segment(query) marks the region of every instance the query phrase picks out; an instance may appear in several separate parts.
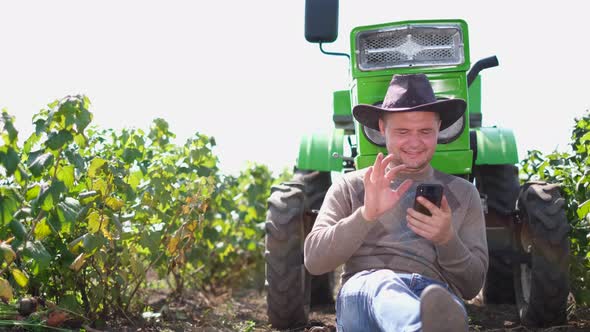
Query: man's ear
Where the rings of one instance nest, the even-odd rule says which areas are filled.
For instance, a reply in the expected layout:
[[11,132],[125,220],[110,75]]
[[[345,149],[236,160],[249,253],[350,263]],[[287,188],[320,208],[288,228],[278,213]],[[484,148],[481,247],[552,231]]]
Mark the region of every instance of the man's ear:
[[385,136],[385,124],[382,116],[381,118],[380,116],[379,121],[379,130],[382,135]]

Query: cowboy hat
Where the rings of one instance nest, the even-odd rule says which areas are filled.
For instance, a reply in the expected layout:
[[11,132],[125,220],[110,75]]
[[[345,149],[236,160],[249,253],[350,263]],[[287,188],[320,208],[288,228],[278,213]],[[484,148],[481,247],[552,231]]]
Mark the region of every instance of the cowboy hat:
[[354,117],[362,124],[372,129],[379,130],[379,120],[384,112],[401,112],[420,111],[437,112],[441,120],[441,131],[452,125],[464,114],[466,107],[466,102],[462,99],[448,99],[438,100],[435,96],[431,85],[425,74],[405,74],[403,75],[394,75],[390,83],[383,101],[379,106],[363,104],[356,105],[353,109]]

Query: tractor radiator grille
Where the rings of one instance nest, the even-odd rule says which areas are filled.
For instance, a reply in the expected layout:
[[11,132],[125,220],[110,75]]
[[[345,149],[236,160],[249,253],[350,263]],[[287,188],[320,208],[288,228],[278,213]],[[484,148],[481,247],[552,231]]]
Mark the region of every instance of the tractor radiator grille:
[[364,71],[368,71],[399,67],[422,66],[440,66],[459,65],[464,62],[463,38],[460,26],[455,24],[445,25],[408,25],[400,27],[361,32],[357,36],[357,58],[359,68]]

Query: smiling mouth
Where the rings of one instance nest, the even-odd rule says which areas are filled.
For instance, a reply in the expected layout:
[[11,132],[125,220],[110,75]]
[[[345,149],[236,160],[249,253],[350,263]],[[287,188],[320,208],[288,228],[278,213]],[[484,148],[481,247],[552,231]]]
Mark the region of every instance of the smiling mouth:
[[405,154],[411,156],[417,156],[422,154],[424,152],[422,151],[404,151]]

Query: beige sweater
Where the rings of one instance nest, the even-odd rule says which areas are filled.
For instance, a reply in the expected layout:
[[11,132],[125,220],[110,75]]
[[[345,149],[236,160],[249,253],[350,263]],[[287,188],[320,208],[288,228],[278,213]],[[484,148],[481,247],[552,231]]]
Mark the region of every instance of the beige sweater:
[[[425,172],[411,176],[403,174],[397,177],[392,183],[392,188],[397,188],[407,177],[414,180],[412,186],[400,201],[398,205],[374,222],[365,221],[359,209],[364,203],[363,177],[367,169],[347,173],[332,185],[328,192],[312,229],[305,241],[304,258],[306,267],[311,274],[322,274],[333,270],[341,264],[345,264],[342,276],[342,284],[357,272],[368,269],[378,269],[383,268],[402,273],[417,273],[447,283],[455,293],[465,299],[470,299],[476,296],[483,284],[488,265],[488,256],[484,217],[478,191],[472,184],[463,179],[428,168]],[[413,206],[416,185],[423,183],[441,183],[452,212],[452,220],[455,236],[445,245],[436,245],[416,234],[408,228],[406,218],[406,209]]]

